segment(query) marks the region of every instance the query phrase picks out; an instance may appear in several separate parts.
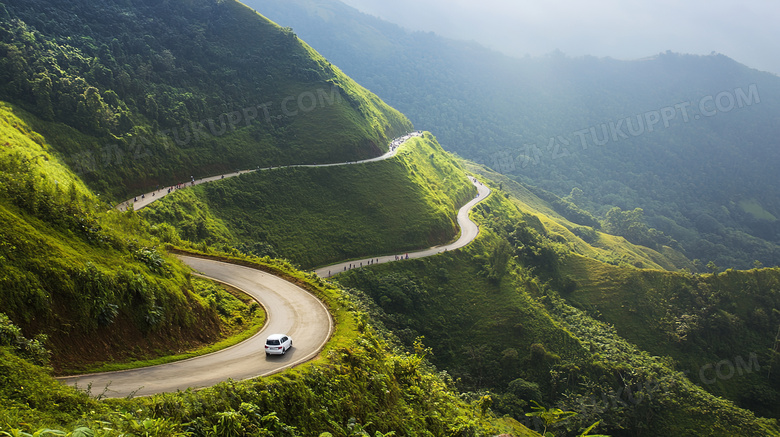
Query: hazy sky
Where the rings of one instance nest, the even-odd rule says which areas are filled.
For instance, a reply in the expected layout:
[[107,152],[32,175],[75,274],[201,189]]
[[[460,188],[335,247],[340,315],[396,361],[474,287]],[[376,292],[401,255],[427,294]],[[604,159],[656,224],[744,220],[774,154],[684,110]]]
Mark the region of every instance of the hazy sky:
[[780,74],[780,0],[593,0],[589,1],[565,0],[341,0],[363,11],[413,30],[431,31],[446,37],[476,41],[491,48],[513,55],[543,55],[557,49],[570,56],[590,55],[623,59],[635,59],[653,55],[668,50],[681,53],[708,54],[715,50],[753,68]]

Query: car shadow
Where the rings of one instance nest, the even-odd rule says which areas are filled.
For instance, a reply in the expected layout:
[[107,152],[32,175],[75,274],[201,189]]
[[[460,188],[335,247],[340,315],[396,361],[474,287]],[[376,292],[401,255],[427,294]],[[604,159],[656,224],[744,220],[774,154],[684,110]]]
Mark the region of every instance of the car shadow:
[[284,362],[291,361],[295,354],[296,350],[294,346],[288,349],[284,355],[278,354],[265,355],[266,361],[270,361],[272,360],[278,362]]

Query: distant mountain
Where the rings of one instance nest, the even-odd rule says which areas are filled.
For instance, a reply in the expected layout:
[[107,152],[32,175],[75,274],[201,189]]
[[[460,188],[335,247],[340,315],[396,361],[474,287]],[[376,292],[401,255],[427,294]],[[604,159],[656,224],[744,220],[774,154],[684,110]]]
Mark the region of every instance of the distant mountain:
[[[780,77],[746,67],[722,55],[698,56],[665,53],[642,60],[626,61],[588,57],[572,59],[558,52],[539,58],[514,59],[470,43],[448,40],[429,33],[411,32],[360,12],[336,0],[246,0],[248,4],[282,25],[291,26],[323,55],[409,117],[417,127],[433,131],[445,148],[570,200],[601,218],[606,229],[643,245],[680,247],[688,257],[724,267],[751,267],[756,260],[766,265],[780,265],[780,186],[775,181],[780,169],[777,120],[780,116]],[[615,218],[635,210],[648,232],[635,233],[622,228]]]

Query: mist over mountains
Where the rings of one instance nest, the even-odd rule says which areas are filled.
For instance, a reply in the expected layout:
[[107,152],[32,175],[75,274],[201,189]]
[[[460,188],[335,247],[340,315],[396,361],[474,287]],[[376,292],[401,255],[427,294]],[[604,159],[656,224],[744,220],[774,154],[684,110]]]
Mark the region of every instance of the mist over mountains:
[[248,2],[274,20],[293,27],[323,55],[408,116],[417,127],[434,131],[445,148],[570,200],[602,219],[614,206],[628,212],[641,207],[643,224],[664,234],[623,236],[645,245],[670,244],[683,250],[690,258],[724,267],[751,267],[756,260],[768,266],[780,264],[780,192],[772,177],[780,170],[776,121],[780,115],[780,77],[748,68],[723,55],[696,56],[666,52],[643,60],[629,61],[590,57],[570,58],[558,52],[539,58],[512,58],[473,44],[445,39],[429,33],[410,32],[335,1],[291,1],[255,0]]

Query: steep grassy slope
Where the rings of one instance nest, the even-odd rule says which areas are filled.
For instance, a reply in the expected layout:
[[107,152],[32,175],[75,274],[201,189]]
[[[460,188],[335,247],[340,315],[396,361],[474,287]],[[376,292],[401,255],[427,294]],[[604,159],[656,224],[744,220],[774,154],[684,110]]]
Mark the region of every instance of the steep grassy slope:
[[456,210],[476,192],[461,168],[438,144],[433,136],[427,133],[424,137],[410,139],[392,159],[372,163],[334,167],[277,169],[253,173],[177,192],[149,206],[140,213],[153,223],[168,223],[179,229],[181,237],[192,241],[231,246],[260,255],[279,255],[307,268],[353,258],[407,251],[451,241],[458,232],[455,217]]
[[688,258],[715,262],[723,267],[750,268],[756,258],[767,266],[780,264],[780,187],[773,182],[780,171],[775,124],[780,112],[780,77],[750,69],[722,55],[694,56],[666,53],[635,61],[587,57],[571,59],[559,52],[537,58],[510,58],[471,43],[448,40],[429,33],[413,32],[361,13],[337,0],[246,0],[279,24],[290,26],[331,61],[409,117],[418,128],[436,132],[444,148],[563,197],[576,188],[582,190],[576,205],[602,218],[613,206],[629,211],[642,207],[647,225],[677,240]]
[[[644,435],[779,435],[776,422],[757,418],[748,408],[775,417],[775,411],[755,406],[770,401],[775,390],[764,366],[772,361],[775,332],[756,327],[735,328],[733,340],[748,335],[752,342],[741,346],[724,337],[722,344],[703,335],[699,347],[710,347],[703,359],[697,349],[684,350],[685,362],[679,352],[654,329],[662,318],[655,314],[641,314],[634,303],[628,315],[628,295],[661,295],[670,303],[686,298],[673,281],[687,282],[689,275],[605,264],[571,252],[570,243],[557,237],[530,211],[520,210],[498,190],[491,199],[477,207],[481,233],[478,241],[463,250],[426,259],[376,266],[343,274],[337,281],[364,291],[375,302],[374,311],[387,327],[408,343],[421,334],[432,349],[432,361],[458,378],[465,390],[494,390],[494,409],[522,420],[531,400],[580,413],[559,427],[556,432],[574,432],[602,419],[598,431],[615,436]],[[742,303],[748,313],[770,303],[764,298],[744,293],[735,282],[723,293]],[[703,293],[712,305],[710,312],[728,311],[729,301],[714,293]],[[659,279],[641,286],[618,280],[618,276]],[[699,383],[698,370],[704,368],[706,377],[716,379],[718,390]],[[762,348],[758,366],[749,360],[752,347]],[[598,275],[605,270],[614,274],[583,283],[589,272]],[[771,283],[767,281],[757,294],[773,296]],[[719,371],[728,378],[718,377],[715,365],[723,360]],[[612,314],[623,314],[623,327]],[[583,305],[585,297],[599,304]],[[735,373],[728,375],[727,359]],[[716,398],[708,390],[732,400]],[[676,311],[676,307],[663,304],[662,308]],[[740,387],[749,381],[751,389]],[[764,272],[771,278],[778,273]]]
[[176,183],[193,176],[213,174],[229,169],[293,163],[340,161],[375,156],[385,149],[388,139],[412,129],[408,120],[340,72],[287,29],[283,29],[236,1],[114,2],[5,1],[0,12],[0,99],[17,103],[48,122],[35,122],[34,129],[42,134],[90,186],[123,199],[146,188]]
[[152,228],[136,215],[115,212],[88,191],[80,180],[57,159],[48,143],[17,115],[30,116],[12,105],[1,104],[0,112],[0,227],[0,308],[30,336],[44,333],[49,339],[47,346],[53,350],[52,363],[57,369],[70,368],[87,363],[141,357],[189,348],[220,339],[222,324],[216,311],[207,305],[189,279],[189,273],[179,262],[157,249],[161,241],[154,235],[163,236],[171,230],[164,227]]

